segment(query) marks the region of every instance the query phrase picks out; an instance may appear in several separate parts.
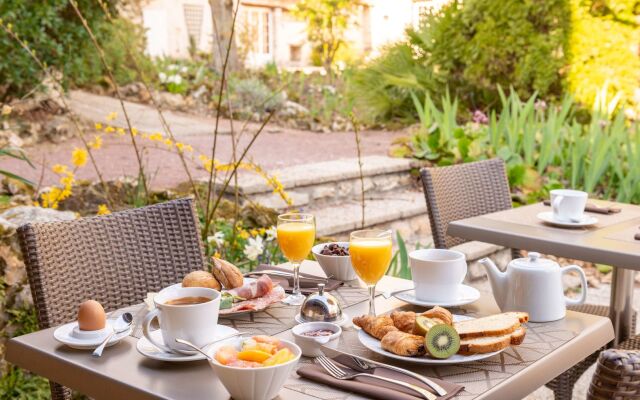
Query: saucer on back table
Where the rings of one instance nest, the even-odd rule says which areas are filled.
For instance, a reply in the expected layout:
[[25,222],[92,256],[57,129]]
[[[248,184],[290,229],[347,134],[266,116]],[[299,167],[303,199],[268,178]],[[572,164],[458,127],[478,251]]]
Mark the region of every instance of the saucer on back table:
[[565,221],[561,221],[554,218],[553,212],[549,211],[537,214],[537,218],[548,224],[560,227],[571,228],[575,228],[588,227],[594,225],[598,223],[598,219],[593,216],[585,214],[583,216],[582,221],[578,222]]
[[476,289],[468,285],[460,284],[458,291],[458,298],[450,301],[427,301],[416,299],[415,290],[406,291],[394,294],[394,297],[407,303],[419,306],[428,307],[440,306],[441,307],[456,307],[472,303],[480,298],[480,292]]

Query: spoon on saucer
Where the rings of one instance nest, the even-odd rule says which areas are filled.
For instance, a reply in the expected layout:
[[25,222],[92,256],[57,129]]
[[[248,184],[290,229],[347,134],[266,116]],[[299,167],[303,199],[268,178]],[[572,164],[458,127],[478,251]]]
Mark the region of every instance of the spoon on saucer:
[[133,319],[132,313],[126,312],[116,319],[113,325],[113,331],[107,335],[107,336],[100,345],[96,348],[92,354],[95,357],[101,357],[102,354],[107,344],[114,335],[126,331],[131,326]]
[[387,291],[382,293],[383,297],[386,299],[388,299],[393,296],[400,293],[412,290],[414,290],[414,288],[406,288],[408,289],[404,289],[395,291]]
[[[212,359],[203,349],[199,347],[187,340],[176,338],[175,342],[183,344],[191,348],[205,356],[210,362]],[[226,336],[215,340],[212,342],[205,345],[204,348],[212,344],[229,339],[230,338],[243,335],[249,332],[236,332]]]

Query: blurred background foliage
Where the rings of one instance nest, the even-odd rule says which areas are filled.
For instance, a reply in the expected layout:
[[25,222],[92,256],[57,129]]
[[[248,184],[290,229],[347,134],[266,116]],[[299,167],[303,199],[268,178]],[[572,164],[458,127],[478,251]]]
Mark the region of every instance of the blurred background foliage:
[[[32,1],[11,0],[0,2],[0,19],[20,36],[47,66],[61,72],[66,86],[79,86],[104,83],[104,76],[102,66],[88,35],[67,0]],[[150,76],[155,77],[155,73],[149,68],[153,65],[150,60],[143,56],[144,40],[142,28],[124,19],[117,19],[112,23],[108,21],[106,15],[94,0],[77,0],[78,5],[82,10],[89,25],[104,48],[106,58],[120,84],[125,84],[134,80],[136,76],[131,66],[131,61],[127,56],[127,49],[139,55],[142,66],[148,70]],[[0,100],[6,101],[10,97],[20,97],[37,88],[43,77],[39,68],[27,53],[8,35],[2,34],[0,39]],[[111,0],[105,4],[115,14],[116,0]]]
[[559,100],[563,94],[570,94],[590,109],[599,89],[609,81],[611,90],[623,92],[621,105],[638,109],[638,99],[633,100],[640,76],[640,59],[638,49],[640,2],[631,0],[558,0],[536,1],[503,0],[498,8],[493,0],[452,1],[436,13],[425,18],[419,29],[408,29],[406,40],[390,46],[364,68],[358,69],[350,83],[349,92],[362,116],[370,122],[416,119],[410,93],[428,94],[439,100],[446,91],[458,99],[463,113],[477,109],[486,110],[501,107],[497,86],[512,88],[522,97],[528,98],[535,93],[548,101]]

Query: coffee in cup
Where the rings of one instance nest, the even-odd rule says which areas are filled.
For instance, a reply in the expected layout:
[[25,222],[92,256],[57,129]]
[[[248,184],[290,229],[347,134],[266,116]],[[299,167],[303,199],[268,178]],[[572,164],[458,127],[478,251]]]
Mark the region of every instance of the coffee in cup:
[[[193,350],[187,346],[176,342],[176,338],[187,340],[201,348],[214,340],[218,318],[220,302],[220,292],[209,288],[189,287],[187,288],[178,288],[164,291],[155,296],[154,303],[156,308],[147,314],[143,323],[143,335],[156,347],[167,352],[175,352],[189,354],[193,354]],[[155,318],[159,318],[159,323],[164,343],[160,343],[150,335],[150,324]]]
[[420,249],[411,252],[409,255],[411,271],[415,289],[415,295],[417,299],[421,301],[442,302],[454,301],[458,299],[458,293],[461,282],[462,283],[467,272],[467,265],[464,253],[446,249]]
[[567,222],[581,222],[583,219],[584,210],[587,202],[588,196],[586,192],[576,190],[564,189],[557,189],[550,192],[551,198],[551,203],[553,211],[553,218],[558,221]]

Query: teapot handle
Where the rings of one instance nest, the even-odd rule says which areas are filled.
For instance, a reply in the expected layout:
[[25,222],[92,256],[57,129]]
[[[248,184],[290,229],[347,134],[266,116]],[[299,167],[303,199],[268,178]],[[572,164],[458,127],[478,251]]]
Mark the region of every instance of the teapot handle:
[[582,304],[585,302],[587,294],[587,283],[586,276],[582,268],[576,265],[569,265],[571,266],[561,267],[561,275],[569,271],[574,270],[578,272],[580,277],[582,290],[579,299],[573,299],[565,296],[566,305],[577,305]]

